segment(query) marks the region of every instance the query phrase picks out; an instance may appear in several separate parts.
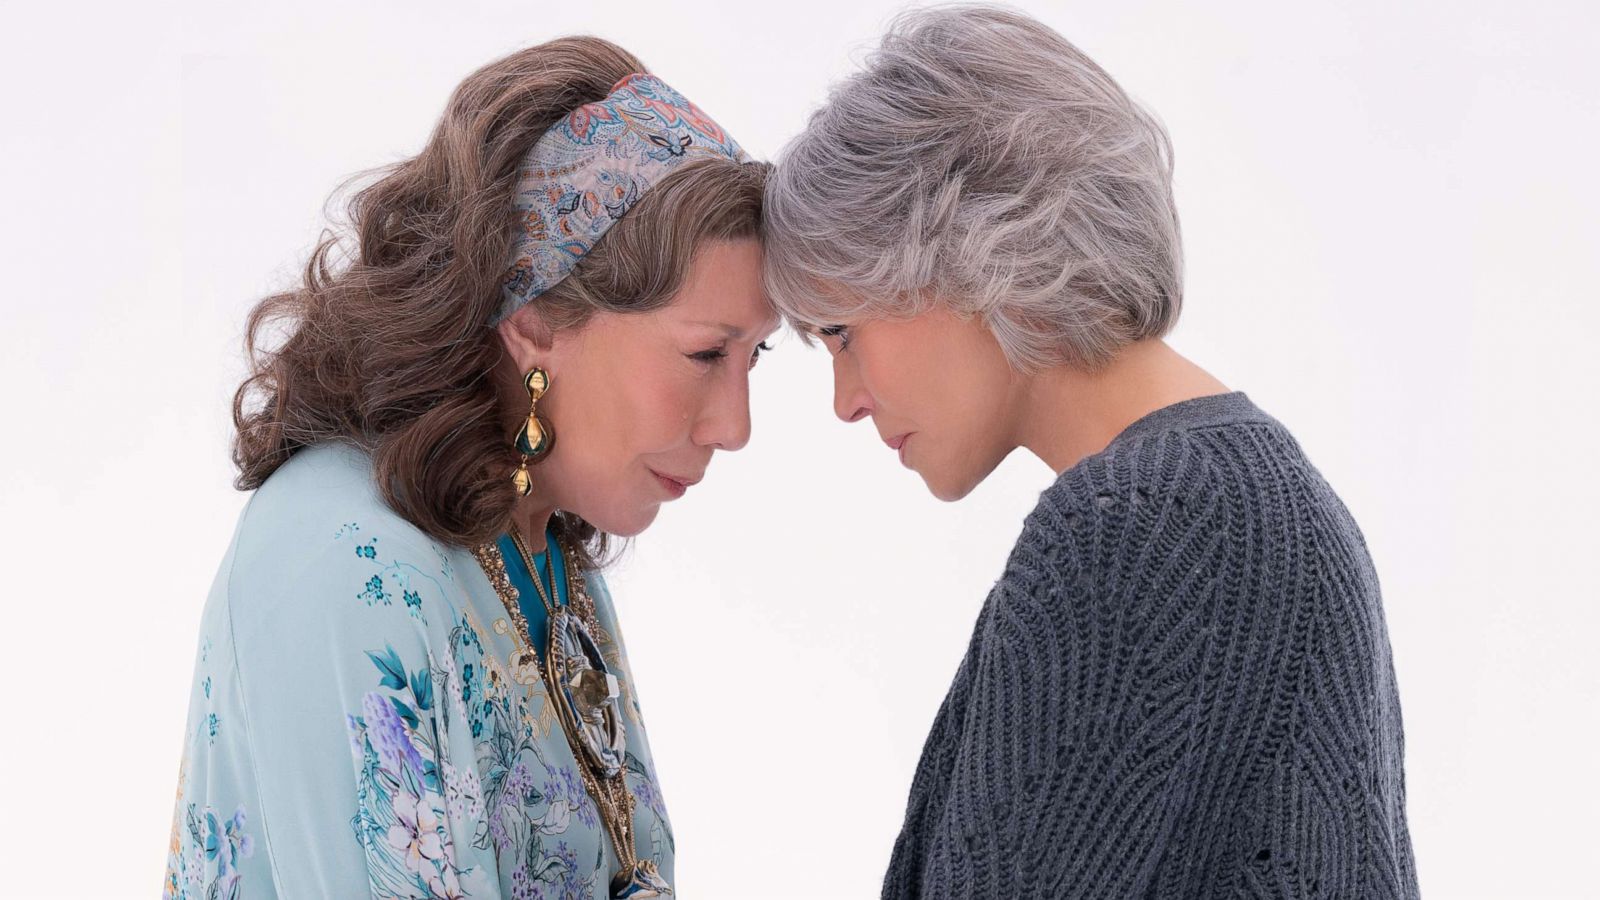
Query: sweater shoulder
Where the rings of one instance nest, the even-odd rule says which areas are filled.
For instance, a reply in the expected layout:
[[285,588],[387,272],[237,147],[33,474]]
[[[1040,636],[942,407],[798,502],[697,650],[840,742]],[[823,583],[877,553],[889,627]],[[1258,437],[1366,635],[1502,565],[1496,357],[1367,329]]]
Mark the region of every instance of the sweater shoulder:
[[1050,578],[1095,579],[1120,568],[1167,559],[1167,555],[1213,541],[1226,531],[1226,515],[1217,468],[1205,443],[1186,430],[1176,428],[1119,441],[1066,470],[1043,493],[1027,519],[1007,567],[1008,573]]

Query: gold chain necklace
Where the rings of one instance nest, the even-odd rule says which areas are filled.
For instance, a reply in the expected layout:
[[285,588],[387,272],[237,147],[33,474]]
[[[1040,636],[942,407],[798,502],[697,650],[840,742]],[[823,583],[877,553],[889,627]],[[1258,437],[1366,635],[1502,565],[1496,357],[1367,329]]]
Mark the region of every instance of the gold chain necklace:
[[[556,591],[553,560],[546,559],[550,570],[550,584],[548,594],[545,586],[543,572],[535,568],[533,563],[534,557],[518,529],[513,528],[509,533],[523,560],[533,582],[537,593],[547,612],[547,616],[552,617],[556,614],[556,607],[550,595]],[[569,590],[569,604],[571,595]]]
[[[594,604],[574,574],[573,557],[563,541],[556,541],[562,557],[568,603],[557,607],[547,593],[522,534],[513,526],[509,531],[548,614],[548,638],[542,666],[537,652],[531,645],[531,631],[518,602],[499,547],[492,542],[472,550],[512,620],[518,647],[516,665],[525,672],[529,666],[542,673],[548,700],[554,704],[586,789],[594,800],[621,867],[610,882],[610,895],[618,900],[664,896],[673,893],[652,860],[638,858],[633,839],[635,799],[625,784],[625,734],[618,699],[620,691],[592,636],[599,630]],[[553,560],[551,560],[551,593],[556,592]]]

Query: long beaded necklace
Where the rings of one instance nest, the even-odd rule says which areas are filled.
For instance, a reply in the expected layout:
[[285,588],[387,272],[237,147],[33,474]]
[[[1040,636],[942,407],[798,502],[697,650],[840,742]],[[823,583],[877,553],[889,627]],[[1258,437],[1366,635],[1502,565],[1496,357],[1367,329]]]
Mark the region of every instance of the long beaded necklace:
[[574,573],[573,555],[563,541],[555,541],[563,563],[568,602],[559,606],[550,599],[556,588],[553,560],[549,592],[521,533],[513,526],[509,532],[548,615],[548,639],[542,664],[531,642],[531,630],[516,598],[500,549],[492,543],[472,549],[514,623],[518,646],[516,668],[542,672],[549,698],[555,705],[566,736],[579,762],[580,776],[596,805],[621,867],[609,882],[612,900],[640,900],[673,894],[652,860],[638,858],[633,839],[635,800],[625,783],[625,729],[619,704],[620,684],[607,665],[593,636],[599,629],[593,602]]

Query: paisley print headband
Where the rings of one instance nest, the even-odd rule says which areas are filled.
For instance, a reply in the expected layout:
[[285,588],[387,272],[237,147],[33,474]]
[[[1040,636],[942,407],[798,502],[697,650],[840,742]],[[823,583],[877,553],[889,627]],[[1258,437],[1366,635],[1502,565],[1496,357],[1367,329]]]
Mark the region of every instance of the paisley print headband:
[[718,157],[742,162],[750,159],[727,132],[670,86],[650,74],[635,73],[619,81],[605,99],[576,108],[541,137],[523,161],[513,199],[517,224],[508,276],[502,286],[502,305],[491,323],[499,322],[562,280],[647,190],[680,165],[695,158]]

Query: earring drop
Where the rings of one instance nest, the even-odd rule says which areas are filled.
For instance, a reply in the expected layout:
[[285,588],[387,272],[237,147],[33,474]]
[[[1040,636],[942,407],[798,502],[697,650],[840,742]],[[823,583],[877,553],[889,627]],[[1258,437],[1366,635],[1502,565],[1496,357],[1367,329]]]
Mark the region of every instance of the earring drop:
[[531,492],[532,484],[528,467],[542,461],[553,447],[554,433],[547,420],[538,415],[538,403],[548,390],[550,383],[548,372],[536,366],[524,376],[524,386],[528,390],[530,407],[526,420],[518,432],[514,442],[515,447],[522,456],[522,463],[512,477],[519,496],[526,496]]

